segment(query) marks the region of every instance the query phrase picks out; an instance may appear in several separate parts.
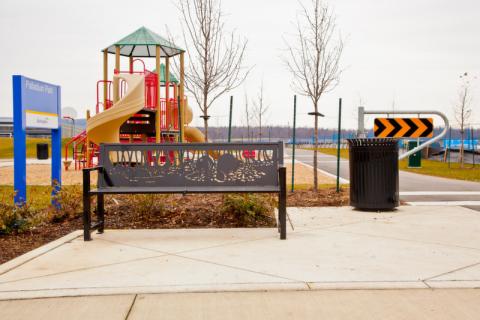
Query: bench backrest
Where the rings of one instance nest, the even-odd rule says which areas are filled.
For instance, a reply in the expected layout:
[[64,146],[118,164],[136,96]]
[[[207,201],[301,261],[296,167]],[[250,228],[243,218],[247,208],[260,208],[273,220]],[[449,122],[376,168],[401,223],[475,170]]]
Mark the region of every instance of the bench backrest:
[[99,176],[98,184],[99,188],[118,187],[136,187],[175,188],[188,192],[194,190],[198,192],[205,191],[243,191],[274,192],[279,190],[279,183],[278,168],[283,165],[283,142],[275,143],[219,143],[197,144],[184,143],[166,144],[101,144],[99,164],[104,168],[104,174]]

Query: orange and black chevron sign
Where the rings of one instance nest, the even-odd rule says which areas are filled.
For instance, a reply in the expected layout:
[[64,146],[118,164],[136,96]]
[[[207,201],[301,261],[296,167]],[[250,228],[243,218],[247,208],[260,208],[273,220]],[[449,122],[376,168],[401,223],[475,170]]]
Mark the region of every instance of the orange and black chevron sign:
[[376,118],[374,122],[374,133],[375,137],[384,138],[429,138],[433,137],[433,118]]

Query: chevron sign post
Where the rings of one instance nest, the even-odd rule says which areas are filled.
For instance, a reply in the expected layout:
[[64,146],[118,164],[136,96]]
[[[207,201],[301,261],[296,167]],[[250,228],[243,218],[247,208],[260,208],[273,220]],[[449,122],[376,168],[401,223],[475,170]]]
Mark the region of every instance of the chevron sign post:
[[433,118],[376,118],[374,122],[374,136],[380,138],[433,138]]

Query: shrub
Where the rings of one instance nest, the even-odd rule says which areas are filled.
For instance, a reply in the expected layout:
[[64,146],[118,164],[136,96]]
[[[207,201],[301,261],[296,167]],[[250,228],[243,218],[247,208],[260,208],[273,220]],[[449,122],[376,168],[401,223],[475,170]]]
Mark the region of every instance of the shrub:
[[8,204],[3,202],[3,198],[1,203],[0,204],[0,234],[8,234],[12,232],[15,228],[15,226],[19,225],[17,222],[17,217],[13,206],[9,205]]
[[148,215],[153,213],[158,214],[162,214],[165,209],[165,195],[153,194],[136,194],[128,196],[128,205],[132,211],[136,212],[138,216],[139,215]]
[[53,222],[61,222],[67,219],[73,219],[78,217],[82,215],[83,206],[82,203],[82,193],[81,186],[77,185],[70,186],[63,186],[59,192],[52,198],[59,206],[50,205],[49,210],[49,220]]
[[12,202],[11,196],[7,192],[3,191],[1,196],[0,205],[0,234],[9,234],[13,232],[21,233],[27,230],[31,227],[37,224],[41,220],[40,216],[38,212],[32,208],[29,202],[20,207],[15,206]]
[[237,219],[244,224],[254,223],[261,220],[268,220],[269,221],[273,219],[273,210],[274,206],[272,197],[253,194],[246,194],[242,195],[234,194],[230,194],[223,197],[222,214],[234,214]]

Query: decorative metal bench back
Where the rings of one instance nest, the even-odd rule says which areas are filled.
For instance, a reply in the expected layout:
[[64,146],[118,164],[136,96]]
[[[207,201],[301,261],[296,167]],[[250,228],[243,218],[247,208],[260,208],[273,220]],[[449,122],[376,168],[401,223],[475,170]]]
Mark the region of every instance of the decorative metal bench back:
[[221,187],[262,187],[266,190],[274,191],[279,189],[278,168],[283,165],[283,142],[277,143],[235,143],[203,144],[101,144],[100,149],[100,159],[99,164],[104,168],[107,180],[103,175],[99,175],[98,187],[102,188],[109,187],[183,187],[188,191],[189,187],[221,190]]

